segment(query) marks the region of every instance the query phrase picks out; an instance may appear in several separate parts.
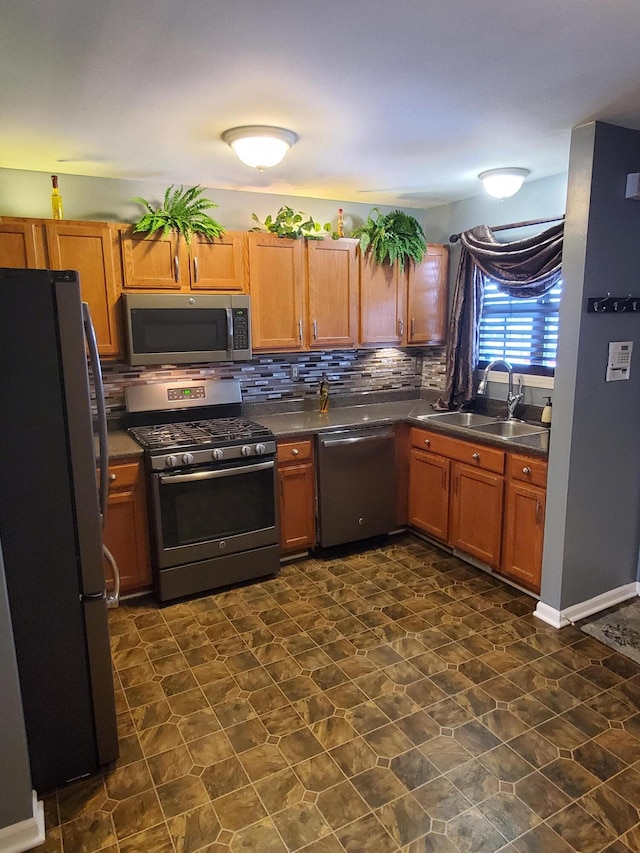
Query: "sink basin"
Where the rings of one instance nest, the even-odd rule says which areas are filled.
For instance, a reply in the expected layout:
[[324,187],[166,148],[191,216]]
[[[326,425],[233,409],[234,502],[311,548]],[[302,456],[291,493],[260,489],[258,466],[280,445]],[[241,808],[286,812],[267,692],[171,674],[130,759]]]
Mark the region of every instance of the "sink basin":
[[546,427],[543,427],[516,420],[504,420],[500,421],[492,420],[492,422],[482,424],[470,425],[470,428],[476,432],[508,439],[517,437],[542,433],[546,432]]
[[495,422],[495,418],[485,415],[468,412],[444,412],[417,416],[421,420],[432,420],[437,421],[455,426],[466,427],[468,428],[477,425],[489,424]]

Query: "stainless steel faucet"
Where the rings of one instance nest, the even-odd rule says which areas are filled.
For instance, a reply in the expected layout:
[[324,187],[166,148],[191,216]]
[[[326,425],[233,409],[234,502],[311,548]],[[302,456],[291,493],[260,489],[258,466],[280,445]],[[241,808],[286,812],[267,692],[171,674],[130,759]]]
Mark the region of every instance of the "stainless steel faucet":
[[507,419],[514,419],[514,413],[517,405],[523,397],[521,376],[518,380],[518,393],[514,395],[513,384],[513,368],[511,364],[503,359],[499,358],[491,361],[484,370],[483,375],[477,389],[477,395],[486,395],[486,386],[489,372],[495,367],[501,365],[505,368],[508,373],[507,414]]

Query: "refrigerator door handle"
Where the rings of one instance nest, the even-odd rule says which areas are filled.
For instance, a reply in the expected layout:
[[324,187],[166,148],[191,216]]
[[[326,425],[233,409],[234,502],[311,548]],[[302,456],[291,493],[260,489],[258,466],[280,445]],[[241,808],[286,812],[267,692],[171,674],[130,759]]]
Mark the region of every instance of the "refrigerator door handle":
[[[98,418],[98,429],[100,460],[100,475],[99,498],[102,530],[106,522],[108,500],[108,443],[106,410],[102,377],[96,337],[89,306],[87,302],[82,302],[82,309],[85,334],[93,376]],[[111,568],[114,582],[113,592],[107,597],[107,606],[114,607],[118,605],[120,590],[120,575],[116,561],[112,554],[103,543],[102,547],[103,553]]]

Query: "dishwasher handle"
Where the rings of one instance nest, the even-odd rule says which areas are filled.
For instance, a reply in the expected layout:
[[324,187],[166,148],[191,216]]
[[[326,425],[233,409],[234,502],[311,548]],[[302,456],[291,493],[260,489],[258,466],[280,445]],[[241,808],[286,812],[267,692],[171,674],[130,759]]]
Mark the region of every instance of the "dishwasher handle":
[[322,447],[334,447],[345,446],[390,439],[393,439],[394,434],[391,430],[383,432],[377,432],[367,436],[360,436],[340,438],[324,438],[321,436],[321,441]]

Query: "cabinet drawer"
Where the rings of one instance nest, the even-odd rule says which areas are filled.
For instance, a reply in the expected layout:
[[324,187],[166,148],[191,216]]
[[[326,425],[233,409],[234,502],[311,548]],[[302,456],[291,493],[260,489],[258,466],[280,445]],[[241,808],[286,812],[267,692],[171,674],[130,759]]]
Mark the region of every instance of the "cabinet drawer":
[[117,491],[130,488],[136,484],[139,474],[139,462],[132,462],[130,463],[118,463],[109,465],[109,487],[110,491]]
[[537,486],[546,487],[548,465],[546,461],[541,459],[528,457],[517,454],[510,454],[508,458],[508,474],[511,479],[532,484]]
[[505,467],[505,452],[480,444],[456,439],[445,435],[416,428],[411,429],[411,442],[413,447],[430,452],[436,453],[454,460],[466,463],[496,473],[503,474]]
[[312,445],[312,439],[306,438],[299,440],[286,440],[277,444],[277,458],[279,463],[282,464],[294,462],[297,463],[304,461],[311,460],[313,456]]

